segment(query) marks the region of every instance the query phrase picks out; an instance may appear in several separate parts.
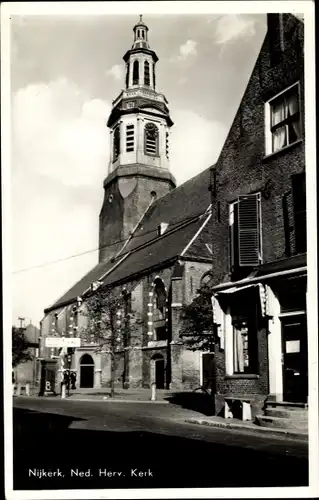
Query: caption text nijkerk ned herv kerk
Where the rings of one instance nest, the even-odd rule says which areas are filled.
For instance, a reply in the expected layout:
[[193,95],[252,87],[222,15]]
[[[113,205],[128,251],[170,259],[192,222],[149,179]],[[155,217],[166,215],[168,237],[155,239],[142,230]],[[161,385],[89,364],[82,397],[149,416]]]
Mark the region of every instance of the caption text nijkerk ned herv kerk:
[[153,477],[153,472],[149,469],[143,471],[135,468],[132,468],[127,471],[113,471],[101,468],[94,471],[90,469],[81,470],[77,468],[75,469],[70,469],[66,472],[61,470],[59,468],[55,470],[35,469],[29,469],[29,477],[35,477],[40,479],[45,478],[55,478],[60,477],[62,478],[67,476],[71,477],[86,478],[97,476],[98,477],[112,478],[113,477],[134,477],[138,478],[149,477]]

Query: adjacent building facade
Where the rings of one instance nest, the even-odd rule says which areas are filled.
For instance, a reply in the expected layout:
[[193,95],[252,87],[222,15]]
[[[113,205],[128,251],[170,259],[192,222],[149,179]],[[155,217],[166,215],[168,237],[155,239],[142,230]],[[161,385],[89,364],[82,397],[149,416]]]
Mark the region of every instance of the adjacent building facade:
[[218,376],[217,381],[217,393],[221,401],[227,394],[251,396],[257,402],[267,397],[276,401],[307,402],[308,390],[307,369],[307,330],[306,203],[304,107],[303,23],[291,14],[269,14],[268,19],[268,32],[242,100],[212,176],[214,197],[213,208],[214,230],[218,237],[214,239],[211,271],[206,279],[211,288],[219,332],[223,339],[223,349],[217,353]]

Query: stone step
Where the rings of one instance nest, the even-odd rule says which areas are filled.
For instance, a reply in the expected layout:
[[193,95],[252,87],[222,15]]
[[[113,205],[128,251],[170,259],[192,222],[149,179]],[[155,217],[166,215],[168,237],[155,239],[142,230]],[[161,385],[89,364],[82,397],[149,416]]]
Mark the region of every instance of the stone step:
[[307,410],[308,406],[306,403],[300,402],[296,402],[276,401],[266,401],[265,404],[265,408],[273,407],[287,409],[291,411],[294,411]]
[[293,421],[289,418],[285,418],[272,416],[260,415],[255,416],[255,423],[263,427],[271,427],[285,429],[295,429],[302,430],[306,432],[308,428],[308,422],[299,422]]
[[308,420],[308,411],[304,409],[300,408],[292,410],[287,408],[280,408],[266,407],[264,411],[264,412],[266,416],[271,416],[285,418],[289,418],[293,421],[303,421],[307,422]]

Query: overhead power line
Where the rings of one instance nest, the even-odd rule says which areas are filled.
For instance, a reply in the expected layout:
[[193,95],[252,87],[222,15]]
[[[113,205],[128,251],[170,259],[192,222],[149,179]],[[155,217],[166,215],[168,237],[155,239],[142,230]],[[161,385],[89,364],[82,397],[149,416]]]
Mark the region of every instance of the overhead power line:
[[[35,269],[41,268],[59,263],[91,253],[98,251],[105,248],[109,248],[118,244],[126,242],[127,238],[123,239],[120,239],[110,244],[100,246],[93,249],[88,250],[65,257],[44,263],[18,270],[13,272],[12,274],[18,274],[29,271]],[[170,225],[170,229],[165,233],[166,237],[173,229],[176,230],[176,226],[181,225],[187,222],[197,218],[206,213],[209,214],[209,210],[205,210],[207,211],[200,212],[190,217],[182,219],[175,223]],[[147,231],[143,232],[137,235],[134,235],[132,239],[137,238],[153,233],[157,232],[157,228]],[[142,244],[148,244],[155,240],[150,240]],[[141,245],[134,248],[134,251],[138,249]]]

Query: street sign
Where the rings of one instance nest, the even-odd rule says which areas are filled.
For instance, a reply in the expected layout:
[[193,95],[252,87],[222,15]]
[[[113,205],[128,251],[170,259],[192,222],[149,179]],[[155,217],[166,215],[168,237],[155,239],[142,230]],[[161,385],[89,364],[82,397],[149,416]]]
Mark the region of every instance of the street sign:
[[77,337],[46,337],[45,340],[45,346],[48,347],[52,348],[57,347],[55,348],[66,347],[80,347],[81,345],[81,339]]

